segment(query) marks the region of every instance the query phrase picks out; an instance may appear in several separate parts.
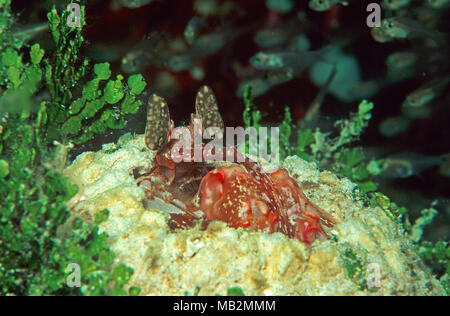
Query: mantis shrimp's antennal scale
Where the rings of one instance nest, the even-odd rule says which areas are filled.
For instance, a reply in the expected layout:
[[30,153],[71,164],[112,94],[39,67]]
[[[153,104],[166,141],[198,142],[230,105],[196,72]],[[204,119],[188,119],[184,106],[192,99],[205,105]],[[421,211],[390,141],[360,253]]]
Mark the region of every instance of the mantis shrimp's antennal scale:
[[169,109],[166,101],[161,97],[153,93],[149,100],[147,119],[147,123],[145,133],[145,143],[147,147],[151,150],[157,150],[161,148],[168,143],[171,131],[173,127],[173,122],[170,118]]
[[221,116],[219,112],[218,106],[216,98],[212,89],[207,86],[203,86],[198,91],[195,103],[196,117],[202,120],[203,129],[205,130],[210,127],[216,127],[220,129],[223,134],[224,130],[224,123]]

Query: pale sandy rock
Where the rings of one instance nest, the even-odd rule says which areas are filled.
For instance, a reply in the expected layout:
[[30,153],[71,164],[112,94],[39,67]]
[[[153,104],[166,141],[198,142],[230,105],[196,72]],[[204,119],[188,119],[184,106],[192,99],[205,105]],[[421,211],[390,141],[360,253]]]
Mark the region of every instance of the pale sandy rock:
[[[80,193],[70,202],[75,214],[90,222],[96,213],[106,208],[110,210],[110,219],[101,225],[101,229],[110,235],[110,245],[117,255],[116,261],[131,266],[135,271],[130,284],[141,287],[143,295],[184,295],[185,291],[192,293],[197,285],[201,287],[200,295],[225,294],[230,286],[239,286],[249,295],[444,295],[443,289],[419,259],[400,227],[396,224],[379,208],[368,208],[354,194],[355,185],[347,179],[340,179],[330,172],[320,172],[315,165],[296,157],[288,157],[282,165],[299,183],[310,200],[336,217],[339,223],[327,232],[331,239],[317,241],[309,248],[298,240],[290,239],[280,233],[270,234],[229,228],[224,223],[214,222],[203,232],[198,226],[185,230],[171,231],[168,226],[168,216],[163,210],[145,209],[142,201],[145,197],[143,189],[137,187],[133,175],[133,169],[146,170],[151,164],[154,154],[145,149],[142,135],[135,136],[125,135],[116,144],[106,144],[101,151],[83,153],[64,171],[80,188]],[[361,266],[361,274],[353,278],[348,277],[346,249],[351,249]],[[379,269],[380,285],[369,289],[366,284],[372,280],[374,267]]]

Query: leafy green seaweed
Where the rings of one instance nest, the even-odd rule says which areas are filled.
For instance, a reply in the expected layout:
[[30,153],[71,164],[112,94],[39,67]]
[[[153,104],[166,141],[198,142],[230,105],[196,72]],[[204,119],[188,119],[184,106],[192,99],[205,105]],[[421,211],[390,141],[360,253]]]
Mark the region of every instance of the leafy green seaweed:
[[[33,131],[34,125],[29,123],[28,119],[18,115],[10,115],[5,130],[0,139],[2,144],[7,143],[1,154],[0,167],[1,172],[0,181],[1,190],[0,195],[1,220],[0,234],[0,295],[119,295],[127,294],[123,288],[133,269],[120,265],[113,267],[114,254],[108,246],[106,233],[100,233],[98,225],[107,219],[108,211],[100,212],[95,220],[96,225],[84,223],[80,218],[70,221],[71,213],[65,204],[77,194],[78,188],[62,175],[59,169],[65,165],[55,163],[66,157],[57,156],[63,152],[56,149],[52,152],[45,151],[36,141],[36,135]],[[81,267],[80,288],[72,288],[67,285],[69,274],[66,268],[73,262]],[[15,129],[15,134],[6,132]]]
[[[139,295],[140,289],[136,287],[125,288],[134,270],[124,265],[114,263],[115,255],[107,244],[108,235],[100,230],[98,225],[108,219],[108,209],[98,213],[93,224],[73,217],[66,203],[77,195],[78,188],[61,174],[66,164],[67,154],[72,146],[68,141],[82,143],[92,138],[94,133],[104,133],[107,128],[122,128],[126,123],[124,115],[136,113],[141,104],[136,98],[144,89],[146,84],[141,75],[130,76],[126,83],[123,76],[117,75],[115,80],[110,79],[112,74],[107,63],[93,65],[94,78],[89,81],[85,80],[90,70],[88,61],[79,57],[79,49],[83,45],[82,28],[70,27],[65,22],[68,12],[59,13],[53,8],[48,14],[49,26],[55,45],[55,52],[45,52],[37,43],[30,45],[29,53],[22,55],[23,42],[15,38],[11,32],[10,0],[0,0],[0,138],[0,238],[0,295]],[[68,281],[75,273],[69,268],[74,264],[80,267],[80,287],[70,287]],[[42,90],[49,91],[50,98],[40,103],[36,102],[35,94]]]

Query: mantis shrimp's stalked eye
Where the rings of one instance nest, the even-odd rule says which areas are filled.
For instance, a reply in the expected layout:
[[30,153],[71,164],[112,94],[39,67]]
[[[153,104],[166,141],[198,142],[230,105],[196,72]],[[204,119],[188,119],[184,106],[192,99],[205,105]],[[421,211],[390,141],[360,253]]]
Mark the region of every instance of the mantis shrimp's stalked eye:
[[168,106],[166,101],[161,97],[153,93],[149,100],[148,108],[147,121],[145,135],[145,142],[147,147],[151,150],[157,150],[161,148],[169,141],[170,133],[173,127],[173,123],[170,118]]
[[224,129],[224,125],[223,121],[219,112],[218,106],[216,98],[212,89],[207,86],[202,86],[199,90],[197,94],[195,105],[196,114],[197,118],[202,120],[203,129],[205,130],[210,127],[215,127],[219,128],[223,133]]

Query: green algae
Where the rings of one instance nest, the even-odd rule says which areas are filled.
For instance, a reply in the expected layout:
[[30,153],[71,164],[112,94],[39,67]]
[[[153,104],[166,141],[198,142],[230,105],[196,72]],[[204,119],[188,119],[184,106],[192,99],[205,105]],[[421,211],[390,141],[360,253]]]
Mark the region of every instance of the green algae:
[[[69,145],[60,144],[69,135],[79,136],[74,142],[89,138],[77,135],[82,126],[96,126],[99,131],[101,126],[116,127],[116,117],[108,116],[99,124],[99,120],[87,123],[82,115],[93,117],[93,112],[104,110],[103,114],[109,110],[99,98],[102,94],[98,84],[86,83],[85,94],[74,100],[74,88],[78,82],[83,81],[87,72],[88,60],[79,60],[78,54],[83,41],[81,29],[69,28],[63,21],[67,13],[59,14],[54,8],[48,15],[49,25],[55,44],[56,53],[45,52],[38,43],[31,45],[28,56],[18,52],[23,43],[16,41],[9,31],[10,24],[5,25],[0,37],[0,74],[1,80],[0,87],[4,92],[0,98],[0,117],[2,123],[0,133],[0,206],[1,210],[0,245],[0,295],[138,295],[140,290],[134,286],[127,291],[123,288],[133,273],[132,269],[123,265],[113,264],[115,255],[108,245],[108,234],[99,231],[98,225],[108,219],[107,211],[100,213],[93,225],[72,217],[66,203],[78,193],[78,187],[61,174],[66,162]],[[141,104],[130,97],[142,92],[145,85],[141,77],[136,76],[128,81],[129,85],[114,85],[115,89],[105,90],[105,101],[115,104],[121,94],[129,96],[128,110],[119,115],[135,111]],[[67,282],[72,272],[67,269],[71,264],[78,264],[80,268],[80,287],[70,287]],[[42,102],[37,109],[34,100],[34,94],[43,87],[50,92],[51,101]],[[106,80],[108,76],[109,64],[94,66],[97,81]],[[10,21],[10,1],[0,1],[0,16]],[[87,99],[94,101],[88,104]]]

